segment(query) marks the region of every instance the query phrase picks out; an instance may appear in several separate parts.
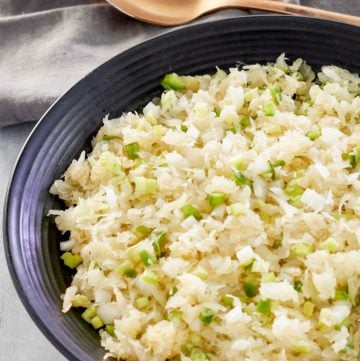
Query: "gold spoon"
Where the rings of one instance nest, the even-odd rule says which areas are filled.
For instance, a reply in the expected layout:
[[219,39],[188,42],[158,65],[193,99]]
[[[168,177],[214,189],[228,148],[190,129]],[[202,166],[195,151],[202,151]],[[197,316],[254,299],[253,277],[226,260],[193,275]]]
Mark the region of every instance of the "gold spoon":
[[287,14],[302,15],[327,19],[348,23],[355,25],[360,26],[360,17],[337,13],[309,7],[268,0],[106,0],[112,5],[122,12],[130,16],[143,21],[164,26],[172,26],[186,23],[191,21],[206,13],[225,8],[232,8],[255,9]]

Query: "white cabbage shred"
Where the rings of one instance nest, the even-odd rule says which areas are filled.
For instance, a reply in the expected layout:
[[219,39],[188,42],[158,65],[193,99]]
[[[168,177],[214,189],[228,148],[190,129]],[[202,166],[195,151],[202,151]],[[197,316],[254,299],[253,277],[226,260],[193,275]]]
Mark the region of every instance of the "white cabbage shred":
[[116,119],[106,119],[93,141],[93,149],[72,162],[62,178],[54,183],[50,192],[65,201],[67,209],[51,211],[61,232],[69,232],[69,238],[59,246],[70,257],[78,257],[74,277],[63,298],[63,312],[78,306],[94,311],[87,320],[100,332],[101,343],[111,357],[128,361],[170,361],[358,360],[360,355],[360,95],[360,76],[334,66],[324,66],[317,75],[301,58],[289,65],[283,55],[273,64],[231,68],[228,74],[218,68],[216,74],[179,78],[184,87],[166,90],[143,109],[143,113],[127,113]]

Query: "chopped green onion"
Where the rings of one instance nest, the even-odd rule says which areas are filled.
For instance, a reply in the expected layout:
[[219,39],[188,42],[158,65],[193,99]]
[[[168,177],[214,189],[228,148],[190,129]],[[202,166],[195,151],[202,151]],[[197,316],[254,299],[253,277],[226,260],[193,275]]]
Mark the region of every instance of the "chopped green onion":
[[267,300],[260,300],[258,304],[256,309],[257,311],[258,312],[262,314],[268,314],[270,312],[271,308],[271,300],[265,299]]
[[123,176],[124,174],[122,170],[122,166],[119,164],[113,164],[112,169],[113,175],[116,176]]
[[340,300],[349,300],[349,294],[347,292],[340,290],[336,290],[335,293],[335,300],[339,301]]
[[[124,262],[116,268],[115,272],[120,275],[129,278],[136,278],[137,274],[137,272],[134,268],[132,263],[125,261],[127,262]],[[137,255],[138,257],[138,254]],[[138,258],[137,259],[138,261]]]
[[87,296],[79,294],[78,294],[73,297],[71,302],[73,307],[88,307],[88,306],[90,302]]
[[205,324],[210,324],[212,321],[214,317],[214,312],[211,308],[205,307],[201,312],[199,316],[200,320]]
[[60,258],[63,260],[64,265],[72,269],[76,268],[78,265],[82,263],[82,256],[81,258],[80,254],[74,254],[70,252],[64,252]]
[[184,89],[185,88],[185,84],[184,77],[177,75],[179,74],[173,73],[169,73],[171,74],[166,74],[161,82],[161,86],[162,85],[164,89],[170,90],[171,89],[178,91],[180,91]]
[[328,251],[330,253],[338,251],[339,245],[335,239],[331,237],[329,237],[329,238],[322,242],[319,247],[320,249]]
[[158,259],[160,258],[162,254],[161,253],[161,248],[159,242],[155,241],[153,243],[152,241],[152,246],[154,250],[157,260]]
[[282,100],[282,93],[280,87],[277,85],[270,87],[270,93],[273,100],[276,105],[277,105],[280,103],[278,102]]
[[137,299],[136,297],[134,304],[135,302],[135,306],[139,309],[143,309],[147,307],[150,303],[150,301],[148,297],[138,297]]
[[312,350],[311,344],[305,341],[300,341],[295,345],[294,346],[294,352],[304,354],[309,354]]
[[242,127],[247,127],[251,125],[250,119],[248,117],[244,117],[240,119],[240,122],[239,122]]
[[315,307],[315,304],[309,301],[306,301],[303,306],[303,310],[302,311],[305,316],[305,317],[310,318],[312,317]]
[[303,284],[301,281],[297,280],[295,281],[293,286],[296,291],[298,292],[302,292],[302,288]]
[[191,205],[187,204],[186,204],[182,206],[181,209],[185,218],[190,217],[188,216],[193,216],[195,219],[200,220],[203,218],[198,210],[198,209]]
[[341,219],[343,215],[341,214],[340,214],[336,211],[337,212],[332,212],[332,214],[331,214],[334,219],[339,220]]
[[215,208],[224,203],[225,199],[225,194],[217,192],[209,194],[208,199],[208,201],[211,207]]
[[234,304],[234,298],[227,295],[224,295],[221,300],[221,303],[230,308],[233,308]]
[[135,189],[136,193],[140,195],[151,194],[156,194],[158,189],[156,179],[141,177],[136,177],[135,180]]
[[273,272],[269,272],[269,273],[263,275],[261,279],[261,281],[265,283],[274,282],[276,281],[276,277],[274,273]]
[[203,105],[204,106],[200,106],[195,109],[195,114],[200,117],[204,117],[208,115],[209,114],[209,110],[208,107]]
[[112,140],[116,138],[116,136],[108,135],[104,135],[102,138],[103,141],[108,141]]
[[153,134],[159,136],[163,136],[166,132],[166,128],[160,124],[158,125],[153,126],[152,130]]
[[242,295],[238,297],[240,298],[239,299],[241,302],[242,303],[244,304],[248,302],[248,300],[246,296]]
[[308,98],[307,96],[304,100],[304,103],[306,103],[310,105],[311,106],[315,105],[314,104],[314,100],[312,100],[310,96]]
[[105,152],[100,155],[99,160],[99,161],[101,165],[106,171],[110,172],[115,176],[119,176],[123,177],[124,175],[121,164],[121,158],[117,156],[110,152]]
[[249,275],[252,271],[252,269],[254,264],[254,260],[252,259],[250,259],[250,261],[249,259],[247,263],[246,261],[243,265],[245,268],[245,273],[246,271]]
[[279,167],[283,167],[285,164],[286,163],[282,160],[278,160],[274,162],[273,163],[269,161],[269,167],[270,167],[268,171],[266,171],[261,175],[268,177],[268,176],[271,177],[272,180],[275,180],[276,176],[276,173],[275,168]]
[[260,210],[259,215],[261,219],[264,223],[269,224],[272,222],[272,218],[270,214],[269,214],[265,211],[261,211]]
[[173,296],[174,295],[175,295],[178,290],[176,286],[173,286],[168,292],[167,294],[168,298]]
[[276,106],[273,101],[267,101],[269,102],[264,103],[262,109],[265,115],[268,116],[274,116],[276,112]]
[[139,145],[137,142],[133,142],[133,143],[128,144],[124,146],[124,150],[127,155],[128,158],[132,160],[138,158]]
[[348,328],[350,326],[350,322],[349,317],[345,317],[341,323],[337,325],[335,325],[335,330],[341,330],[342,327],[344,327]]
[[89,307],[91,308],[87,308],[82,314],[82,317],[86,322],[90,323],[93,318],[97,315],[97,312],[95,307]]
[[304,189],[301,187],[297,185],[288,185],[284,190],[285,194],[291,197],[299,196],[303,194],[304,193]]
[[136,278],[137,274],[137,271],[136,270],[131,268],[128,268],[124,270],[123,275],[128,278]]
[[154,232],[151,236],[152,244],[155,254],[158,259],[162,256],[162,248],[166,240],[166,234],[165,232],[157,231],[159,232]]
[[152,241],[156,241],[159,242],[160,246],[163,246],[166,240],[166,233],[161,231],[157,231],[153,233],[150,238]]
[[301,202],[301,195],[297,195],[297,196],[292,197],[289,199],[289,203],[293,205],[293,206],[300,207],[302,203]]
[[260,174],[263,178],[268,179],[276,180],[275,179],[276,175],[275,170],[271,165],[270,166],[269,170],[266,171]]
[[210,361],[210,359],[207,355],[207,354],[200,350],[196,349],[191,353],[191,360],[194,361]]
[[359,162],[360,160],[360,146],[357,147],[356,147],[349,153],[343,153],[343,159],[349,161],[350,165],[351,168],[355,168]]
[[90,322],[95,329],[98,329],[104,326],[104,324],[102,320],[101,320],[99,316],[94,316],[96,317],[92,318]]
[[132,167],[134,169],[138,168],[143,162],[142,161],[140,158],[137,158],[137,160],[136,158]]
[[252,298],[256,296],[258,292],[258,286],[251,282],[246,282],[244,285],[244,291],[247,297]]
[[215,106],[214,109],[214,111],[216,115],[216,117],[219,117],[221,112],[221,107],[217,106]]
[[190,341],[193,345],[198,346],[201,344],[202,340],[202,338],[200,334],[198,333],[192,333],[190,336]]
[[284,167],[286,163],[285,162],[284,160],[277,160],[272,163],[270,163],[272,167],[276,168],[277,167]]
[[180,131],[187,132],[188,128],[186,125],[181,125],[180,129],[182,130]]
[[309,139],[313,141],[320,137],[321,135],[321,131],[318,127],[317,129],[313,129],[307,132],[306,135]]
[[340,353],[348,353],[353,351],[354,350],[354,346],[351,344],[347,344],[341,351],[340,349]]
[[283,242],[279,239],[278,239],[274,241],[272,247],[273,249],[277,249],[281,247],[282,243]]
[[192,274],[196,275],[197,276],[202,279],[206,279],[207,278],[209,274],[207,270],[203,267],[198,265],[192,272]]
[[359,162],[360,158],[360,146],[358,146],[354,148],[353,151],[352,151],[356,158],[356,162]]
[[238,171],[234,173],[233,174],[231,178],[234,181],[236,185],[241,186],[248,185],[250,186],[252,181],[243,174],[239,171]]
[[291,248],[292,253],[299,257],[304,257],[311,253],[313,249],[313,248],[312,244],[304,242],[305,243],[301,243],[293,245]]
[[152,231],[151,229],[147,227],[142,225],[143,226],[138,226],[135,230],[135,235],[139,238],[144,238],[148,236],[151,232]]
[[170,320],[174,319],[178,319],[181,320],[182,318],[182,312],[178,310],[174,309],[175,310],[170,311],[168,315],[168,319]]
[[145,281],[147,283],[153,284],[157,284],[159,280],[159,276],[154,272],[153,271],[145,270],[142,276],[143,281]]
[[191,342],[187,342],[186,344],[182,346],[182,352],[185,354],[189,354],[193,351],[195,347],[194,346]]
[[115,337],[115,328],[113,324],[109,324],[105,326],[105,329],[108,334],[114,337]]
[[351,168],[355,168],[357,164],[356,156],[354,154],[350,154],[350,158],[349,160],[351,167]]
[[153,256],[149,254],[149,252],[145,250],[143,250],[139,252],[139,255],[140,259],[142,262],[146,267],[150,266],[154,264],[154,260],[155,260]]
[[259,96],[260,94],[260,92],[258,88],[257,87],[245,91],[244,96],[244,101],[248,103],[252,100]]
[[345,154],[346,160],[348,160],[350,164],[351,168],[355,168],[357,164],[357,163],[355,155],[351,154]]

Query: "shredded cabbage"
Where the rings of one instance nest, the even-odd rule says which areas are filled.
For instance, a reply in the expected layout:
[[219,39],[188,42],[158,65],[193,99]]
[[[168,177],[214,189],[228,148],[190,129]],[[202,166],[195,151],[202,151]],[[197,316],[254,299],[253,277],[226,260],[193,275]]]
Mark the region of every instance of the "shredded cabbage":
[[67,254],[62,258],[77,271],[63,297],[63,312],[77,306],[83,309],[83,318],[99,330],[102,346],[108,351],[107,356],[128,361],[145,360],[149,361],[318,360],[358,360],[360,353],[360,180],[360,77],[336,66],[324,66],[317,75],[301,58],[289,64],[282,54],[274,64],[261,65],[257,64],[230,69],[228,74],[218,68],[215,75],[185,76],[171,74],[162,81],[166,90],[144,108],[143,113],[127,113],[116,119],[107,119],[93,140],[91,154],[82,153],[50,190],[65,202],[67,209],[50,211],[61,233],[69,232],[69,238],[58,246]]

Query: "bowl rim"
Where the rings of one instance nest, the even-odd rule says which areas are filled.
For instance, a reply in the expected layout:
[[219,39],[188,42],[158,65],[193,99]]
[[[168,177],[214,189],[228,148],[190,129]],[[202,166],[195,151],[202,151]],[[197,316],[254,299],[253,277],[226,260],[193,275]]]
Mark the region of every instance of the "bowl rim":
[[49,328],[45,322],[38,314],[30,302],[31,295],[21,287],[22,282],[19,275],[23,269],[14,264],[16,256],[12,251],[12,246],[16,245],[17,241],[12,236],[8,226],[9,220],[9,211],[11,207],[11,200],[14,196],[12,193],[14,185],[17,179],[17,172],[21,166],[25,155],[32,142],[37,136],[41,129],[51,124],[51,115],[61,104],[62,99],[72,95],[70,94],[80,86],[84,86],[86,81],[91,79],[94,73],[98,73],[115,61],[120,57],[127,57],[140,50],[145,47],[155,45],[159,42],[167,42],[180,33],[185,35],[200,30],[205,31],[214,27],[220,27],[230,23],[245,22],[256,22],[260,20],[264,20],[263,24],[267,22],[271,23],[276,21],[284,23],[294,21],[298,21],[304,24],[309,23],[321,26],[330,26],[341,27],[345,30],[360,30],[357,26],[336,21],[304,16],[284,15],[271,13],[267,14],[247,15],[207,21],[194,24],[192,23],[181,26],[173,27],[161,33],[151,37],[125,50],[120,52],[95,68],[77,81],[61,95],[57,99],[45,112],[40,118],[27,137],[19,152],[10,174],[4,198],[2,227],[4,250],[7,265],[10,275],[13,284],[24,308],[36,326],[51,344],[65,357],[70,360],[83,361],[66,348],[65,344],[58,340]]

